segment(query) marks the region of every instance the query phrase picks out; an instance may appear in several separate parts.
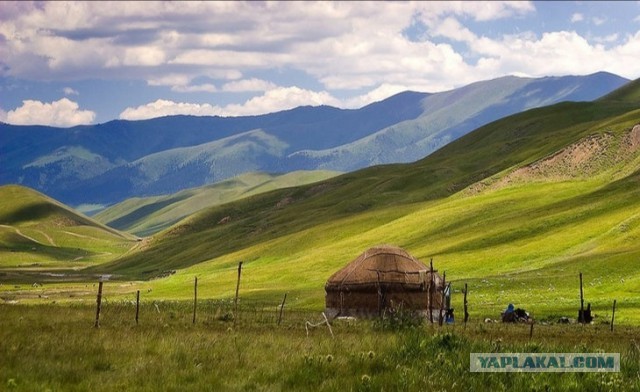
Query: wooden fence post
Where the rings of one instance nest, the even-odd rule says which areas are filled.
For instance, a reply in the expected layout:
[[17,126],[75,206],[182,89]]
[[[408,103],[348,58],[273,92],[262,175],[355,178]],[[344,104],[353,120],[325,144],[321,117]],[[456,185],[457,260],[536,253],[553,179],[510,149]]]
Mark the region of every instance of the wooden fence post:
[[101,280],[100,279],[98,289],[97,298],[96,303],[97,301],[97,306],[95,323],[94,327],[99,329],[99,320],[101,308],[102,294],[103,285],[103,281]]
[[465,283],[464,294],[464,300],[463,304],[464,310],[464,323],[465,329],[468,319],[469,315],[468,310],[468,306],[467,297],[468,287],[467,283]]
[[139,314],[140,296],[140,290],[137,290],[136,299],[136,312],[135,317],[136,325],[138,325],[139,318]]
[[439,318],[438,323],[439,321],[439,326],[443,326],[443,316],[444,318],[443,312],[445,304],[446,281],[446,271],[443,271],[442,287],[443,287],[441,299],[441,303],[439,311]]
[[280,307],[279,317],[277,323],[278,327],[280,324],[282,319],[283,311],[285,304],[286,299],[287,297],[287,293],[285,293],[284,296],[282,303]]
[[235,295],[234,304],[234,324],[235,326],[238,314],[237,310],[238,306],[238,302],[239,290],[241,275],[243,261],[240,261],[238,267],[237,282]]
[[430,261],[430,274],[429,295],[429,319],[431,324],[433,324],[433,294],[432,292],[434,284],[433,258],[431,258]]
[[614,299],[613,303],[612,316],[610,328],[610,329],[613,333],[614,327],[615,312],[616,306],[616,299]]
[[584,326],[585,321],[584,308],[583,287],[583,279],[582,272],[579,273],[580,285],[580,307],[579,322],[583,324]]
[[382,318],[383,310],[383,301],[381,288],[380,279],[380,271],[376,271],[377,275],[377,289],[378,309],[378,316]]
[[197,304],[197,293],[198,279],[199,278],[195,277],[194,288],[194,299],[193,318],[193,322],[191,323],[195,324],[196,322]]

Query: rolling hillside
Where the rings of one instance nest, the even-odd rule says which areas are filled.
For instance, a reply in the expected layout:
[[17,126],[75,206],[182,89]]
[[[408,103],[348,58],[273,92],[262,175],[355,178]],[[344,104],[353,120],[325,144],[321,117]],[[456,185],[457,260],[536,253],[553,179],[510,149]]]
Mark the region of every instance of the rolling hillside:
[[136,237],[118,231],[80,214],[54,200],[31,189],[19,186],[1,186],[0,197],[3,201],[0,207],[0,280],[11,279],[16,273],[27,274],[43,270],[51,271],[58,269],[78,269],[108,261],[128,251],[135,243]]
[[145,236],[155,233],[204,208],[224,204],[242,198],[276,189],[297,186],[320,181],[337,175],[340,173],[327,171],[317,171],[305,172],[299,171],[280,175],[275,175],[264,173],[248,173],[212,185],[184,190],[171,195],[145,198],[136,198],[128,199],[97,214],[93,218],[111,227],[141,236]]
[[125,256],[98,270],[136,277],[153,277],[167,270],[179,270],[174,276],[154,282],[154,297],[177,295],[177,287],[188,286],[194,275],[201,277],[206,295],[221,298],[232,297],[237,261],[244,260],[246,272],[245,297],[275,300],[285,291],[291,293],[293,306],[323,307],[323,285],[328,276],[371,245],[389,243],[404,247],[421,259],[434,258],[434,262],[455,284],[470,283],[479,308],[502,307],[505,302],[520,302],[545,315],[574,311],[577,292],[571,284],[581,271],[586,275],[588,298],[599,309],[616,297],[629,312],[621,311],[622,320],[638,320],[636,311],[640,306],[640,158],[640,104],[637,100],[638,81],[596,102],[564,103],[520,113],[484,126],[415,163],[373,167],[303,187],[275,191],[203,211],[156,235],[143,251]]
[[132,197],[156,196],[217,182],[248,172],[283,173],[300,170],[332,170],[344,172],[379,164],[415,161],[484,124],[527,109],[564,101],[590,101],[610,92],[628,81],[624,78],[602,72],[591,75],[538,78],[505,77],[476,83],[453,90],[434,94],[413,92],[404,92],[356,110],[345,110],[329,107],[303,107],[267,115],[229,118],[176,116],[140,121],[114,121],[102,124],[64,129],[49,127],[0,125],[0,184],[19,184],[36,189],[69,205],[94,204],[110,205]]

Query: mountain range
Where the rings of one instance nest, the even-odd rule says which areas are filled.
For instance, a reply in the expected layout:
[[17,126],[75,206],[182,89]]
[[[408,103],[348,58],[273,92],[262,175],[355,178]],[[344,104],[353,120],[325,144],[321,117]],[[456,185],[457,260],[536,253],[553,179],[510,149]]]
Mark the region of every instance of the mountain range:
[[[605,313],[615,298],[620,306],[615,322],[639,324],[640,251],[640,80],[636,80],[592,102],[563,102],[514,114],[480,127],[416,162],[373,166],[304,185],[284,188],[271,182],[289,181],[268,176],[246,177],[202,189],[151,200],[131,200],[104,212],[102,223],[78,214],[45,196],[21,186],[0,186],[0,282],[14,282],[1,288],[4,298],[13,299],[19,283],[67,281],[65,297],[96,295],[85,290],[87,283],[99,275],[130,282],[110,285],[110,295],[130,299],[135,290],[144,289],[146,301],[193,298],[194,275],[200,284],[197,295],[213,299],[232,299],[237,288],[238,264],[243,261],[242,302],[279,304],[287,292],[288,306],[318,310],[324,307],[324,283],[331,274],[375,244],[393,244],[404,248],[423,261],[433,259],[435,267],[445,273],[455,293],[456,307],[461,306],[460,292],[468,283],[476,316],[494,314],[510,302],[534,311],[537,319],[556,320],[562,315],[576,315],[578,276],[584,276],[586,299],[600,315]],[[150,237],[138,238],[104,226],[104,221],[115,221],[128,227],[145,230],[169,223]],[[183,201],[196,208],[175,223],[177,211],[186,207]]]
[[218,182],[248,172],[286,173],[298,170],[328,170],[346,172],[378,164],[412,162],[430,154],[482,125],[514,113],[563,101],[591,101],[616,89],[629,80],[609,73],[600,72],[592,75],[536,78],[505,77],[476,83],[450,91],[438,93],[405,92],[358,109],[348,110],[325,106],[305,107],[258,116],[236,117],[210,117],[174,116],[138,121],[117,120],[102,124],[62,128],[0,124],[0,184],[19,184],[33,188],[69,205],[95,204],[110,205],[132,197],[170,194],[189,188]]

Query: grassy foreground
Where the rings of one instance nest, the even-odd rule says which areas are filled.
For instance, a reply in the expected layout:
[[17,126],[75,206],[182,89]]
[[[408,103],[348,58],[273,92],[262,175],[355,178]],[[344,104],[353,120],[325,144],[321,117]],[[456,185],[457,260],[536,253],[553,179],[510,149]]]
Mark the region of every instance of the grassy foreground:
[[[316,323],[322,319],[319,313],[285,312],[282,323],[278,326],[276,309],[243,308],[235,327],[231,315],[231,303],[222,301],[206,301],[199,304],[196,324],[192,322],[192,302],[146,302],[142,304],[139,325],[135,324],[135,305],[129,302],[108,302],[103,305],[100,329],[93,328],[96,307],[87,305],[0,305],[0,390],[17,391],[98,391],[131,390],[147,391],[256,390],[304,390],[349,391],[388,390],[392,391],[447,390],[453,391],[488,390],[544,391],[549,390],[610,391],[631,391],[640,389],[640,350],[637,327],[619,327],[613,332],[603,325],[537,325],[530,340],[528,325],[470,323],[465,329],[461,323],[443,327],[424,325],[400,328],[398,324],[363,321],[333,323],[334,339],[325,326],[305,330],[305,321]],[[618,352],[621,357],[621,372],[615,373],[470,373],[469,354],[473,352]]]

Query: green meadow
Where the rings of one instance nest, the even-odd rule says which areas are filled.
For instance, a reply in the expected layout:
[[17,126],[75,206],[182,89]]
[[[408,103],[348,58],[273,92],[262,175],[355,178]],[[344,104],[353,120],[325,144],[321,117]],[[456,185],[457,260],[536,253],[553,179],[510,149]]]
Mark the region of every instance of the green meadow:
[[[200,301],[197,321],[193,324],[191,304],[186,302],[143,302],[138,323],[134,322],[135,305],[121,301],[110,301],[103,305],[99,328],[94,328],[95,311],[93,306],[80,305],[52,306],[0,305],[0,351],[0,389],[10,391],[58,390],[71,391],[111,391],[116,390],[163,391],[278,391],[282,390],[303,391],[417,391],[428,390],[465,391],[473,390],[582,391],[636,391],[640,386],[640,348],[637,341],[637,328],[618,327],[612,333],[606,325],[536,325],[531,338],[529,325],[484,324],[476,321],[464,326],[403,325],[399,323],[370,321],[334,322],[330,332],[326,326],[305,329],[306,322],[319,322],[317,313],[286,311],[279,326],[275,312],[261,312],[241,307],[236,322],[224,316],[232,309],[228,302]],[[552,353],[620,353],[620,373],[469,373],[470,353],[493,353],[497,352]]]
[[135,236],[110,228],[80,214],[56,201],[34,191],[18,186],[7,185],[0,188],[3,202],[0,206],[0,280],[4,277],[46,271],[51,272],[59,269],[70,270],[80,270],[90,266],[107,262],[126,253],[135,242]]

